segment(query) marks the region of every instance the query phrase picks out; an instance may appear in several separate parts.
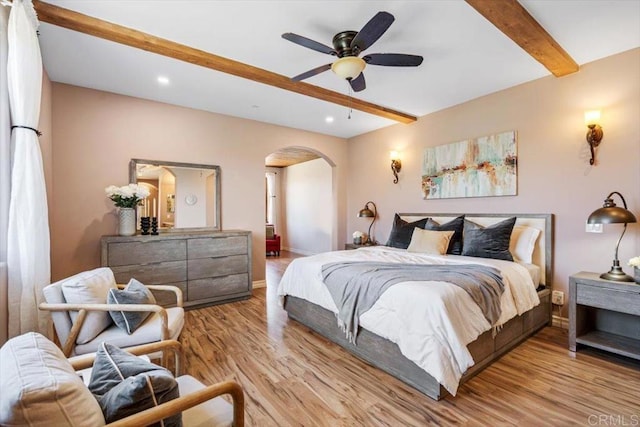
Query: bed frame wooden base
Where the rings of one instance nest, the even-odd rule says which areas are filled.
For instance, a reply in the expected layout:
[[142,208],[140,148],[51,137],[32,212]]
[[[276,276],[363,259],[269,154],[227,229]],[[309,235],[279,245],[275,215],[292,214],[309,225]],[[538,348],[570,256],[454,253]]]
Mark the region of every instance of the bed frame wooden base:
[[[402,355],[398,346],[392,342],[361,328],[357,340],[357,346],[350,343],[345,339],[345,334],[338,327],[335,315],[328,310],[300,298],[286,296],[285,308],[291,318],[301,323],[342,347],[356,356],[410,385],[431,398],[439,400],[449,394],[433,377]],[[550,289],[544,289],[538,292],[541,303],[529,311],[508,321],[494,338],[489,330],[469,344],[468,348],[476,362],[462,377],[460,384],[468,380],[510,350],[545,326],[551,324],[551,312]]]

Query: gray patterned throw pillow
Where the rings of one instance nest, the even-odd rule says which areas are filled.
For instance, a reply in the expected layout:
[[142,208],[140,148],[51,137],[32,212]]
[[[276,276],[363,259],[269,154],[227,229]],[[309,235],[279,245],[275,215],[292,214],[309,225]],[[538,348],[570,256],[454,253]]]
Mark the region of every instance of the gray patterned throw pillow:
[[[107,423],[113,422],[179,397],[179,390],[178,385],[172,374],[166,369],[131,354],[113,345],[103,342],[98,349],[92,371],[89,389],[97,399]],[[166,418],[153,426],[176,427],[182,427],[182,418],[180,413]]]
[[[110,289],[107,296],[107,304],[156,304],[156,301],[151,291],[143,284],[137,280],[132,278],[125,289],[121,290],[117,289]],[[109,314],[117,326],[125,331],[131,335],[144,321],[152,312],[110,311]]]

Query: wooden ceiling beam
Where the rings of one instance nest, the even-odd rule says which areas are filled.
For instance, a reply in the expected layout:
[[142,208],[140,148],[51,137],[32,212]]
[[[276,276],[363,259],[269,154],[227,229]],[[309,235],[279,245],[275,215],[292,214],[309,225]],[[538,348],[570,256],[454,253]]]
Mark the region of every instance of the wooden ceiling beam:
[[528,12],[517,0],[466,0],[466,2],[540,63],[548,69],[554,76],[559,77],[579,71],[579,66],[569,55],[533,17]]
[[418,119],[414,116],[361,100],[316,86],[301,82],[294,82],[288,77],[246,64],[197,49],[133,29],[99,19],[37,0],[32,1],[40,21],[129,46],[168,57],[272,86],[389,119],[404,123],[412,123]]

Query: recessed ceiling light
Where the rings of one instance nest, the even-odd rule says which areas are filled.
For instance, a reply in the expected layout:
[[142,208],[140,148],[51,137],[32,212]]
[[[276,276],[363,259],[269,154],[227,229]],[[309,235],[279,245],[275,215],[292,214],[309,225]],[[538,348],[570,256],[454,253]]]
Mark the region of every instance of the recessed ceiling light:
[[169,78],[165,76],[158,76],[157,78],[157,82],[161,85],[168,85],[170,82]]
[[333,123],[334,121],[334,117],[330,116],[328,116],[325,118],[325,122],[328,123]]

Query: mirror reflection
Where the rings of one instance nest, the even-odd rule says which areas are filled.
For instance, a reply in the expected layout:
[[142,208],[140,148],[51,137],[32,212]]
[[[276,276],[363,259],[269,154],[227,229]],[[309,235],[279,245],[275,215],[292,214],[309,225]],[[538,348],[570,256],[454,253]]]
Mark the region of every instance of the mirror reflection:
[[215,165],[207,165],[139,159],[132,159],[129,166],[130,176],[130,182],[145,185],[149,190],[150,194],[138,208],[138,218],[145,216],[157,217],[160,228],[169,231],[174,229],[195,228],[203,228],[220,230],[220,167]]

